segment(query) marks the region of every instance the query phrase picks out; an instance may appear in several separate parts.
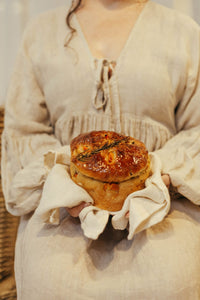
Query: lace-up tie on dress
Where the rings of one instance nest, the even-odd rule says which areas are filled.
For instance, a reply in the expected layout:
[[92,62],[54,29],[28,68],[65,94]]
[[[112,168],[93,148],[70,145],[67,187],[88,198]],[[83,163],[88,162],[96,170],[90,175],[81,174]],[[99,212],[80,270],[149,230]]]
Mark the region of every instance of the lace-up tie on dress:
[[120,100],[117,82],[116,74],[115,70],[116,62],[114,61],[110,61],[106,59],[95,59],[94,64],[95,62],[96,74],[96,93],[93,99],[93,105],[96,110],[100,110],[103,109],[105,113],[109,114],[112,119],[112,130],[116,130],[117,132],[121,132],[120,105]]

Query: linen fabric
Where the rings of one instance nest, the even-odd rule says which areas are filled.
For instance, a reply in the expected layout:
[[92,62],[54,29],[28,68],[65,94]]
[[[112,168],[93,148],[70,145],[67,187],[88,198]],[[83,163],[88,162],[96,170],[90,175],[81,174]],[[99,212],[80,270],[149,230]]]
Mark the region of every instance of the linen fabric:
[[[77,31],[68,47],[63,47],[70,32],[65,23],[68,6],[43,14],[32,21],[26,29],[10,85],[6,106],[5,128],[2,140],[3,144],[2,161],[3,186],[7,209],[13,214],[21,216],[16,247],[16,258],[15,267],[18,296],[18,300],[89,299],[200,299],[199,255],[200,235],[200,210],[198,206],[200,201],[199,179],[200,147],[200,78],[200,27],[189,18],[148,0],[117,60],[99,59],[93,57],[77,19],[74,15],[72,21]],[[161,161],[161,173],[169,174],[174,188],[181,194],[180,199],[171,199],[171,210],[163,221],[135,235],[134,239],[127,241],[127,230],[115,230],[109,222],[101,236],[95,241],[85,237],[79,220],[69,216],[64,208],[60,207],[60,225],[47,225],[35,211],[39,207],[43,190],[49,170],[44,166],[44,154],[49,151],[58,151],[60,147],[68,145],[73,137],[86,131],[103,129],[117,131],[143,141],[149,151],[155,153]],[[112,69],[112,77],[108,75]],[[59,199],[55,197],[55,205]]]

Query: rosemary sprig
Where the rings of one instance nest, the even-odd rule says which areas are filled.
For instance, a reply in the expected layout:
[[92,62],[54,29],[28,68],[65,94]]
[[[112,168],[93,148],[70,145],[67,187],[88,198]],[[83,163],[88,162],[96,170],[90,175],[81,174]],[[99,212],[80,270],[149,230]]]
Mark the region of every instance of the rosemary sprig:
[[126,143],[129,139],[129,137],[126,137],[122,139],[121,140],[115,141],[109,144],[107,141],[101,148],[99,148],[87,153],[79,153],[77,156],[77,160],[82,161],[87,161],[87,159],[91,157],[93,155],[103,150],[109,149],[116,146],[121,143],[125,142]]

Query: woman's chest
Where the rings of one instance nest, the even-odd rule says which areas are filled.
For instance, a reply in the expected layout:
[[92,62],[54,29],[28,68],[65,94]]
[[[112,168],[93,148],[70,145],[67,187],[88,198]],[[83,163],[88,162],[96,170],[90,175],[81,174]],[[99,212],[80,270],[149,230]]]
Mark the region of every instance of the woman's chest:
[[140,4],[137,3],[128,7],[128,8],[116,10],[117,11],[102,9],[102,8],[94,10],[81,10],[76,13],[75,18],[80,31],[89,47],[92,56],[96,58],[107,58],[111,60],[115,60],[119,57],[122,50],[125,46],[128,39],[136,23],[138,18],[144,7],[144,3]]

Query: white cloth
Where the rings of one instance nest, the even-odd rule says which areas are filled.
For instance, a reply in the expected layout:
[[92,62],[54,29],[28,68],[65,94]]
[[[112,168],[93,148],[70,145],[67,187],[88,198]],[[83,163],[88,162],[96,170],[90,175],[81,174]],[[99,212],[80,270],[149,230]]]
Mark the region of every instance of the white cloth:
[[[154,225],[162,220],[168,213],[170,206],[170,197],[167,189],[161,178],[161,164],[159,158],[156,154],[150,153],[152,176],[147,179],[145,185],[146,185],[145,189],[132,193],[127,197],[121,210],[117,212],[110,212],[99,209],[92,205],[83,209],[80,214],[81,226],[86,237],[96,240],[105,228],[110,214],[112,217],[112,224],[114,229],[123,230],[129,227],[129,232],[128,239],[132,239],[135,234]],[[86,191],[71,180],[69,169],[70,161],[70,148],[65,146],[62,152],[54,152],[52,151],[46,154],[44,162],[47,168],[52,168],[50,171],[43,188],[42,196],[38,207],[36,211],[36,214],[42,217],[45,222],[56,225],[60,223],[59,208],[64,207],[73,207],[78,205],[82,202],[85,202],[93,204],[93,200]],[[129,211],[129,218],[125,217]],[[31,186],[27,187],[31,189]]]

